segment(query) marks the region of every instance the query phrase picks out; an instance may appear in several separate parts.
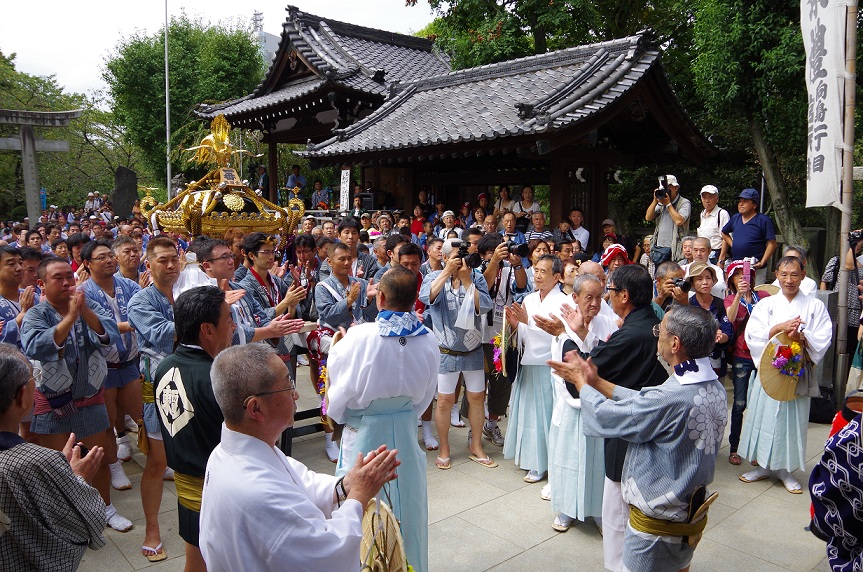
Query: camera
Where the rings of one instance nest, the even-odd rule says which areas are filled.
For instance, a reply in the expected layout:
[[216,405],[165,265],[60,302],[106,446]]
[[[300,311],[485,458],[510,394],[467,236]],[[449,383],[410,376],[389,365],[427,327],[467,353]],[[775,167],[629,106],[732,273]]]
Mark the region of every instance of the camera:
[[687,293],[691,290],[691,283],[687,279],[681,278],[672,279],[674,286],[678,287],[682,292]]
[[856,250],[857,245],[863,240],[863,230],[853,230],[848,233],[848,239],[849,245],[852,250]]
[[514,254],[520,257],[524,258],[529,255],[529,250],[527,244],[519,244],[517,245],[513,244],[508,246],[508,250],[510,254]]
[[668,197],[667,177],[663,175],[658,177],[659,187],[654,193],[655,197],[658,199],[663,199]]
[[458,247],[458,253],[454,256],[457,258],[463,259],[464,263],[470,268],[475,269],[479,267],[482,263],[482,257],[477,253],[469,253],[470,244],[463,241],[453,241],[453,246]]
[[[524,258],[529,255],[529,250],[526,244],[508,244],[508,250],[510,254],[514,254],[520,257]],[[507,242],[511,242],[517,235],[514,233],[506,233],[505,236]]]

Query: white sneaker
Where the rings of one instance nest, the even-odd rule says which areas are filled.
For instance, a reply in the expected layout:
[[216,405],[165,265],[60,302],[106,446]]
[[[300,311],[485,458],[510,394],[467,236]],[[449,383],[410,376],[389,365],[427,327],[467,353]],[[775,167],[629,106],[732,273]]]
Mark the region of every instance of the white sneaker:
[[331,441],[325,445],[325,449],[327,456],[330,461],[334,463],[338,461],[339,453],[339,446],[337,442]]
[[128,436],[124,435],[123,437],[119,437],[116,439],[117,447],[117,455],[118,459],[124,462],[131,460],[132,457],[130,441]]
[[307,357],[305,355],[301,354],[297,356],[297,365],[304,366],[309,366],[309,362]]
[[111,528],[120,532],[127,532],[133,528],[133,523],[128,519],[118,514],[113,505],[108,505],[105,510],[107,525]]
[[545,484],[541,490],[541,491],[540,495],[542,500],[549,501],[551,500],[551,490],[550,483]]
[[126,430],[130,432],[137,433],[138,431],[138,426],[134,419],[130,415],[126,414],[125,417],[125,426]]
[[174,471],[172,468],[168,467],[168,469],[167,467],[163,476],[163,480],[168,481],[173,481],[175,480]]
[[117,462],[109,465],[110,474],[112,487],[117,490],[128,490],[132,488],[131,483],[124,471],[122,464],[122,461],[118,460]]

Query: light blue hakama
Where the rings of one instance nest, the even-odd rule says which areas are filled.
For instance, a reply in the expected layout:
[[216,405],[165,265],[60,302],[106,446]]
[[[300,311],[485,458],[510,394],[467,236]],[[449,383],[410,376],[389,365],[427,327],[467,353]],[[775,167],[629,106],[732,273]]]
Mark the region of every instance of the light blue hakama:
[[601,517],[604,482],[604,439],[585,436],[582,428],[581,409],[568,406],[564,406],[559,426],[552,424],[549,435],[549,482],[551,486],[552,509],[583,522],[588,517]]
[[347,410],[345,433],[353,428],[357,430],[352,446],[341,448],[335,476],[343,477],[354,463],[358,452],[366,454],[384,444],[390,449],[397,449],[400,465],[397,470],[398,477],[384,487],[388,493],[380,492],[380,498],[389,504],[400,523],[407,558],[410,565],[418,572],[426,572],[428,568],[428,508],[425,454],[420,449],[417,439],[417,418],[411,397],[394,397],[374,400],[365,410]]
[[550,367],[543,365],[521,365],[512,389],[509,421],[506,433],[503,451],[505,459],[513,459],[520,468],[544,473],[548,470],[549,460],[548,438],[554,401],[554,390]]
[[747,408],[742,429],[739,454],[748,460],[756,460],[761,467],[772,470],[786,469],[790,472],[799,469],[805,472],[805,455],[810,399],[807,395],[790,401],[780,402],[768,396],[762,387],[760,375],[756,375],[755,380],[749,387]]

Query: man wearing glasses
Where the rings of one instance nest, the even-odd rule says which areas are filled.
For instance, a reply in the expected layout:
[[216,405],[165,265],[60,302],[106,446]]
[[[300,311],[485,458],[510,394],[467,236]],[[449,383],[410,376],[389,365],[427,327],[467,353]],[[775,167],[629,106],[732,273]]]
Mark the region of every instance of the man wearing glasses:
[[174,470],[178,501],[179,534],[185,542],[186,560],[185,570],[189,572],[207,570],[198,547],[201,492],[207,459],[220,440],[222,414],[214,397],[210,377],[210,368],[215,357],[230,345],[236,327],[223,290],[214,286],[191,288],[177,297],[174,307],[175,327],[178,345],[174,353],[163,360],[155,371],[154,382],[155,399],[167,462]]
[[363,512],[370,499],[378,494],[384,484],[396,478],[397,451],[381,446],[363,457],[359,453],[352,469],[342,479],[310,471],[300,462],[285,456],[276,446],[276,441],[285,429],[293,424],[297,396],[296,387],[285,365],[272,349],[258,343],[228,348],[215,358],[211,371],[213,392],[224,417],[220,444],[214,449],[207,464],[200,519],[200,548],[209,572],[248,570],[326,570],[332,572],[356,572],[359,568]]
[[[106,453],[111,474],[111,485],[118,490],[127,490],[132,486],[123,469],[122,462],[131,460],[131,448],[129,440],[125,433],[125,413],[129,414],[136,420],[141,419],[143,406],[138,361],[138,347],[134,332],[129,323],[128,304],[131,299],[140,289],[138,284],[128,279],[116,276],[117,260],[111,249],[113,243],[105,238],[85,244],[81,251],[81,259],[91,278],[85,281],[82,287],[88,299],[96,303],[116,321],[120,335],[111,345],[100,350],[106,361],[108,369],[105,384],[105,403],[111,425],[108,430]],[[115,442],[114,433],[115,428],[117,436]]]

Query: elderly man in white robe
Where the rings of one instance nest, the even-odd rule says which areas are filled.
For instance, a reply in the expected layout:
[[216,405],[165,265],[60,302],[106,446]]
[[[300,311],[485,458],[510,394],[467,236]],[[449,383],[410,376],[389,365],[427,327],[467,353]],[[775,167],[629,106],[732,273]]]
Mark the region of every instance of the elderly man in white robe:
[[[566,532],[576,519],[583,522],[591,516],[601,531],[605,459],[603,438],[585,436],[582,423],[580,398],[572,395],[561,377],[552,371],[551,376],[554,383],[555,400],[549,436],[549,483],[542,489],[541,498],[552,501],[552,509],[558,513],[551,527],[558,532]],[[603,291],[602,283],[591,273],[577,276],[573,285],[574,308],[564,303],[560,311],[564,321],[552,315],[547,319],[540,316],[534,317],[537,325],[553,336],[551,344],[551,360],[562,361],[566,352],[574,350],[586,355],[601,342],[605,342],[618,328],[615,320],[599,314]]]
[[[801,486],[791,473],[797,469],[805,472],[805,456],[810,397],[820,395],[817,380],[811,375],[804,375],[797,384],[796,399],[780,402],[767,395],[763,388],[759,370],[754,383],[749,384],[748,409],[742,429],[739,455],[758,464],[756,468],[738,477],[745,483],[757,482],[768,478],[774,473],[781,480],[787,491],[793,494],[802,494]],[[802,262],[798,257],[786,256],[778,262],[776,274],[782,290],[780,294],[764,299],[754,307],[746,328],[745,337],[755,363],[759,363],[771,340],[783,332],[791,341],[804,345],[810,359],[817,364],[828,351],[832,335],[832,323],[824,304],[816,298],[807,296],[799,290],[806,273]]]
[[345,476],[353,465],[356,453],[366,454],[383,444],[400,452],[399,477],[388,485],[384,496],[400,523],[408,561],[417,572],[428,570],[428,506],[426,476],[426,458],[417,441],[416,420],[430,405],[436,392],[440,353],[435,338],[413,311],[417,295],[417,280],[413,272],[402,266],[395,266],[385,272],[377,289],[376,302],[380,311],[375,322],[353,326],[339,343],[333,344],[328,360],[328,415],[344,427],[336,476]]
[[384,484],[396,479],[397,451],[381,446],[364,457],[359,455],[350,471],[342,479],[309,471],[302,463],[284,455],[275,444],[282,432],[293,424],[297,395],[295,383],[290,377],[287,367],[271,347],[259,343],[230,347],[217,356],[211,369],[214,394],[225,418],[220,444],[212,453],[207,465],[200,517],[200,547],[209,572],[234,572],[270,570],[356,572],[360,569],[360,546],[364,508]]

